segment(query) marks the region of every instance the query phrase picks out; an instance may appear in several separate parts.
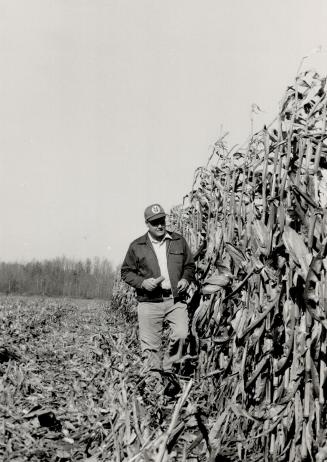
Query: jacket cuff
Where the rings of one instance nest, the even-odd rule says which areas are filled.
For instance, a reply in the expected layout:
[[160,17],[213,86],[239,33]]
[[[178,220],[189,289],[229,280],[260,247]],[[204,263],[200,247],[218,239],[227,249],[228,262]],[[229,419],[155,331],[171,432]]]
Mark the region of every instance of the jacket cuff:
[[141,289],[143,288],[142,285],[145,279],[146,278],[139,277],[139,278],[136,283],[136,287],[137,289]]

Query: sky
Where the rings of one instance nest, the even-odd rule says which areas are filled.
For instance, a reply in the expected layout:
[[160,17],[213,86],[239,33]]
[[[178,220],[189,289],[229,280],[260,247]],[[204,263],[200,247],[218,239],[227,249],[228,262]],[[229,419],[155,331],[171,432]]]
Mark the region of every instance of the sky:
[[[229,146],[244,144],[250,133],[251,104],[257,104],[263,111],[254,118],[254,129],[258,130],[275,117],[286,87],[293,82],[303,56],[302,69],[314,68],[324,75],[327,71],[327,0],[201,0],[0,0],[0,261],[26,261],[48,259],[63,256],[76,259],[99,257],[108,259],[116,266],[122,261],[131,241],[146,231],[143,215],[146,206],[157,201],[167,210],[180,203],[191,188],[195,168],[206,164],[214,143],[222,133],[229,132],[226,140]],[[321,45],[323,53],[313,52]]]

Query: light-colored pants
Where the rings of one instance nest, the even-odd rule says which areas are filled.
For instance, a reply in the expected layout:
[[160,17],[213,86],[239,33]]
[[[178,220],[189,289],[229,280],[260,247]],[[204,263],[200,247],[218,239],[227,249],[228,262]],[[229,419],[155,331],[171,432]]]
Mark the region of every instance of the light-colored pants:
[[[187,304],[180,302],[174,303],[174,298],[168,298],[161,302],[139,302],[138,309],[139,333],[143,360],[144,362],[144,370],[147,371],[152,368],[161,369],[162,365],[164,370],[171,370],[174,363],[182,357],[184,345],[188,335],[188,323]],[[162,342],[163,325],[164,321],[168,321],[170,328],[170,341],[168,350],[163,361]]]

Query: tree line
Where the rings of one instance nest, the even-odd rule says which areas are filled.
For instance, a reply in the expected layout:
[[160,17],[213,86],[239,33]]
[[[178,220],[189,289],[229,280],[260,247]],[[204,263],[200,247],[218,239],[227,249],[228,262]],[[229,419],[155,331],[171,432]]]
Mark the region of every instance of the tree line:
[[39,261],[34,261],[26,263],[0,263],[0,292],[8,294],[19,294],[53,296],[64,296],[84,298],[91,298],[110,299],[114,282],[115,272],[111,264],[108,260],[95,257],[93,260],[87,259],[84,261],[77,261],[64,257],[49,260]]

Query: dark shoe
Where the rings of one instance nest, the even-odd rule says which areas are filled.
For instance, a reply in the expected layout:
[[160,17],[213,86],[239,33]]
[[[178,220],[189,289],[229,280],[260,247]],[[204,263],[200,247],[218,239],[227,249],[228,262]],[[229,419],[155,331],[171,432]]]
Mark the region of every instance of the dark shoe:
[[176,381],[169,381],[164,389],[164,395],[171,398],[175,398],[181,392],[181,388],[180,384]]

